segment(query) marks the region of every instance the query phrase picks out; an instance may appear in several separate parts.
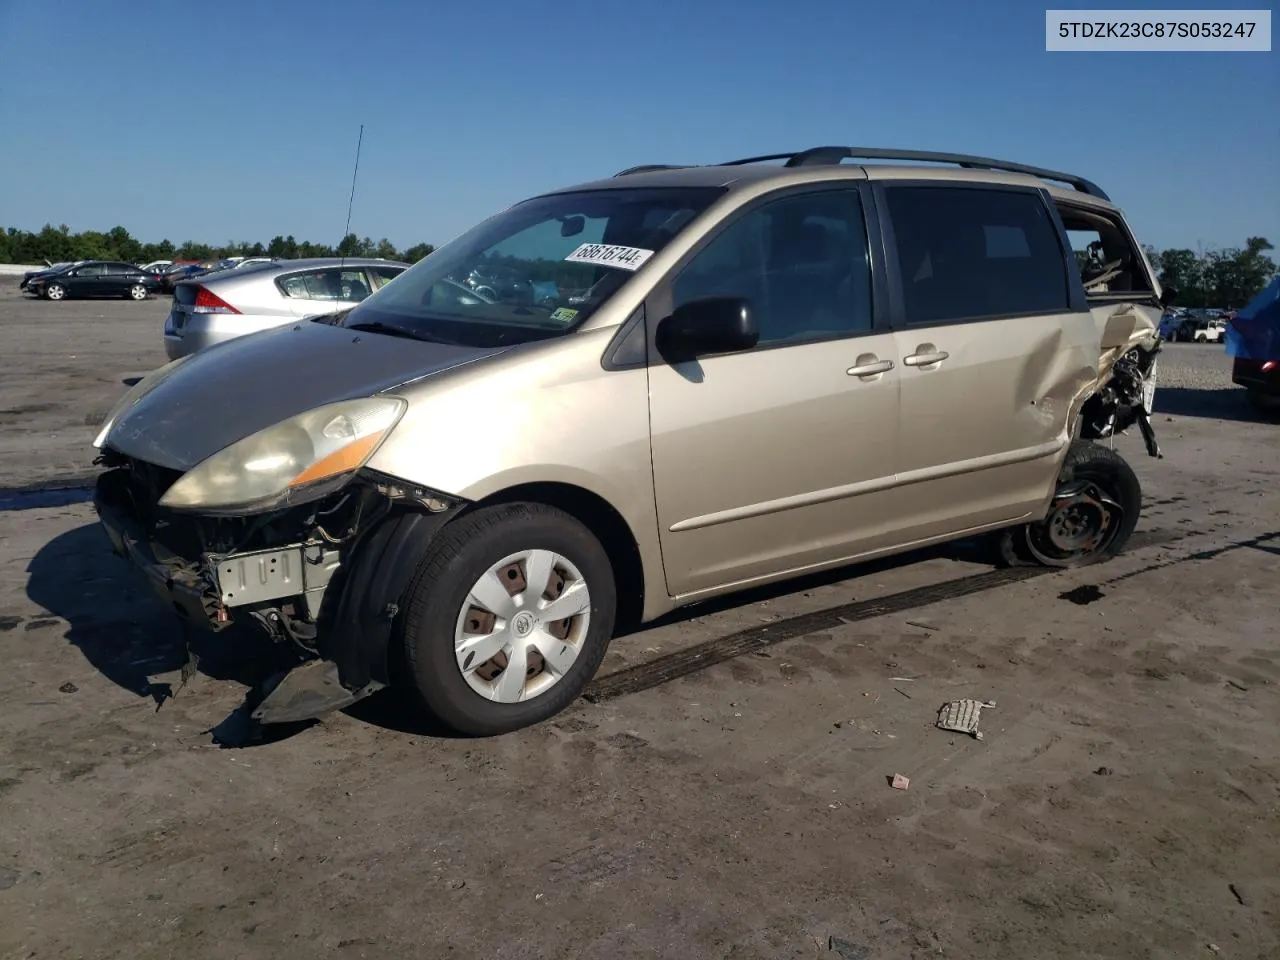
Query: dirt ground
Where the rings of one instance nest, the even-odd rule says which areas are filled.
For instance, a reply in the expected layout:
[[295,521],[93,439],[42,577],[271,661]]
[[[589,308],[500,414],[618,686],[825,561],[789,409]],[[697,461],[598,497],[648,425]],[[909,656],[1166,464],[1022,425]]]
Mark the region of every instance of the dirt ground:
[[[0,896],[0,958],[23,958],[610,958],[1277,958],[1280,948],[1280,658],[1274,623],[1280,599],[1280,427],[1258,422],[1228,379],[1221,347],[1169,346],[1156,417],[1166,459],[1147,459],[1136,437],[1117,442],[1142,476],[1147,502],[1131,551],[1106,566],[1068,573],[1007,576],[966,545],[854,569],[705,607],[616,641],[590,699],[549,724],[501,738],[469,741],[442,736],[384,696],[246,748],[217,744],[261,666],[253,636],[201,643],[201,671],[179,691],[182,640],[175,621],[110,553],[85,500],[94,426],[130,377],[160,363],[164,302],[24,302],[9,283],[0,289]],[[933,727],[939,705],[957,696],[992,700],[980,741]],[[908,791],[889,788],[893,773],[911,778]]]

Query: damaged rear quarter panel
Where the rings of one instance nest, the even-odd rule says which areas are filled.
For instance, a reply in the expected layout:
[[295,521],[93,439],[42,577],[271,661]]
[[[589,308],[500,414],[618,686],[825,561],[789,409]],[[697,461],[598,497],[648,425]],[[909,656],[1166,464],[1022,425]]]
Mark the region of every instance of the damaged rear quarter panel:
[[[1052,412],[1051,422],[1056,436],[1062,436],[1065,446],[1076,434],[1080,412],[1087,400],[1107,384],[1118,359],[1134,347],[1150,350],[1158,341],[1159,309],[1134,303],[1090,305],[1088,336],[1082,351],[1080,339],[1059,353],[1057,359],[1042,363],[1030,357],[1026,370],[1027,384],[1037,384],[1027,393],[1045,397],[1037,406],[1044,407],[1046,415]],[[1052,483],[1046,490],[1042,504],[1035,512],[1036,516],[1048,510],[1054,490]],[[1078,326],[1082,334],[1086,327]],[[1059,419],[1058,411],[1066,415]]]
[[1100,342],[1100,356],[1099,375],[1087,394],[1091,394],[1105,384],[1117,359],[1136,346],[1150,350],[1157,342],[1159,321],[1161,312],[1158,308],[1136,303],[1109,303],[1091,306],[1091,314],[1098,329]]

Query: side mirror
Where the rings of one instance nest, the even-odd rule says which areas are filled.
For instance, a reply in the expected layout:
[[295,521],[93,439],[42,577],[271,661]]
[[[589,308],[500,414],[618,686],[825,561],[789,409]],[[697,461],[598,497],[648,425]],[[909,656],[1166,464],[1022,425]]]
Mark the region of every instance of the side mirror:
[[656,332],[656,344],[660,353],[671,359],[683,360],[711,354],[737,352],[755,347],[759,339],[759,332],[751,301],[737,297],[716,297],[694,300],[682,305],[660,323]]
[[1176,288],[1168,287],[1163,287],[1161,296],[1159,301],[1162,307],[1167,307],[1178,298],[1179,292]]

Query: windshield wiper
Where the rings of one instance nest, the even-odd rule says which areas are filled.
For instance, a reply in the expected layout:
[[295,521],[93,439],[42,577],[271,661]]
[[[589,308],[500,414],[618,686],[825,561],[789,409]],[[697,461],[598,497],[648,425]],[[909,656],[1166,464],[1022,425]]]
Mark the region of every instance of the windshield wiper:
[[340,326],[348,315],[355,308],[348,308],[332,313],[319,315],[308,318],[311,322],[319,323],[327,325]]
[[341,325],[346,329],[379,333],[426,342],[441,342],[433,338],[415,332],[404,327],[384,323],[380,321],[359,321],[354,323]]

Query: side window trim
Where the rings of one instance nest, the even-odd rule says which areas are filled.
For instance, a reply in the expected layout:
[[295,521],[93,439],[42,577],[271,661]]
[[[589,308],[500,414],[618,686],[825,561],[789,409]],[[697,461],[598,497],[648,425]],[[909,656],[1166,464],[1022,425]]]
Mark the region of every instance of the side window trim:
[[1071,313],[1087,313],[1090,309],[1087,296],[1075,259],[1075,254],[1057,204],[1051,194],[1046,190],[1041,190],[1042,200],[1048,208],[1049,215],[1059,244],[1067,276],[1069,305]]
[[1069,313],[1088,312],[1088,307],[1074,262],[1074,257],[1062,220],[1048,191],[1039,187],[1025,185],[918,179],[895,179],[872,182],[871,191],[879,216],[883,260],[886,270],[886,297],[889,313],[888,322],[895,330],[912,330],[1042,316],[1044,311],[1030,311],[995,314],[911,323],[906,320],[905,285],[892,219],[889,214],[888,195],[893,189],[916,188],[958,188],[1034,195],[1046,211],[1053,226],[1067,292]]
[[[1135,264],[1148,274],[1148,280],[1158,284],[1158,278],[1150,268],[1145,253],[1125,218],[1117,212],[1097,209],[1088,205],[1073,203],[1064,200],[1053,203],[1053,212],[1064,237],[1067,237],[1065,224],[1062,220],[1060,207],[1072,211],[1078,211],[1083,215],[1105,219],[1129,245],[1132,255],[1138,258]],[[1068,238],[1067,242],[1068,252],[1071,256],[1073,286],[1079,286],[1082,301],[1087,309],[1087,295],[1074,260],[1074,255]],[[1158,303],[1153,287],[1147,291],[1121,291],[1130,301]]]
[[645,324],[646,312],[645,303],[641,303],[626,320],[622,323],[606,347],[601,359],[602,368],[610,372],[644,368],[649,365],[649,345],[645,335]]
[[307,271],[297,271],[290,273],[281,275],[274,278],[274,283],[281,295],[287,299],[307,299],[304,297],[297,297],[290,293],[287,285],[287,281],[304,276]]
[[[870,263],[871,326],[867,330],[844,332],[835,335],[763,344],[753,349],[751,353],[822,343],[831,343],[884,334],[892,330],[886,302],[888,272],[880,232],[881,221],[873,200],[869,181],[849,179],[791,186],[774,190],[748,201],[718,222],[657,282],[643,303],[645,317],[654,322],[646,322],[648,365],[666,365],[666,361],[657,350],[654,335],[658,323],[672,312],[674,279],[707,247],[742,219],[764,206],[780,201],[827,192],[854,191],[860,201]],[[608,356],[626,335],[625,323],[605,351]],[[608,366],[608,369],[629,369],[641,364],[634,364]]]

